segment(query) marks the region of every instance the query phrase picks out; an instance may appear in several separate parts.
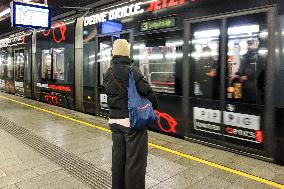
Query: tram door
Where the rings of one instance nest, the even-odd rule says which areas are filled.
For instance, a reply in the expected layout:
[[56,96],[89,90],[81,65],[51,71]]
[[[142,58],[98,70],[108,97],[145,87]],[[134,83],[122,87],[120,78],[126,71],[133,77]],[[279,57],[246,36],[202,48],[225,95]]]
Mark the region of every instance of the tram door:
[[96,53],[97,71],[97,80],[96,82],[98,87],[96,89],[96,96],[97,102],[98,108],[97,106],[98,114],[102,115],[107,116],[108,113],[107,96],[105,93],[103,80],[104,76],[108,69],[110,65],[112,57],[112,46],[113,42],[117,39],[126,39],[130,44],[130,36],[131,38],[130,32],[120,32],[118,33],[113,33],[109,35],[98,36],[96,37],[97,45]]
[[24,95],[24,74],[25,70],[26,58],[24,49],[18,49],[14,51],[14,55],[15,73],[15,90],[16,94],[23,95]]
[[7,69],[7,73],[6,77],[7,75],[5,86],[6,86],[6,90],[10,93],[15,94],[15,82],[14,84],[15,76],[15,68],[14,64],[12,48],[10,47],[8,48],[7,49],[6,61]]
[[188,62],[189,70],[188,86],[184,87],[184,88],[189,90],[189,96],[190,124],[189,134],[195,135],[203,140],[207,139],[221,141],[222,137],[221,111],[220,92],[220,34],[221,20],[213,20],[213,21],[190,23],[190,33],[188,38],[190,46],[189,47],[189,53],[190,51]]
[[0,89],[1,91],[5,91],[5,81],[6,77],[5,79],[7,69],[6,60],[6,55],[5,51],[0,51]]
[[267,12],[261,13],[238,16],[224,16],[223,18],[189,22],[187,26],[187,35],[185,32],[185,39],[189,41],[189,57],[184,63],[189,69],[189,75],[185,74],[189,78],[188,89],[189,101],[188,99],[189,125],[188,136],[223,145],[233,148],[258,154],[264,152],[265,127],[272,127],[272,125],[264,125],[264,103],[266,66],[268,58],[268,33],[266,19]]

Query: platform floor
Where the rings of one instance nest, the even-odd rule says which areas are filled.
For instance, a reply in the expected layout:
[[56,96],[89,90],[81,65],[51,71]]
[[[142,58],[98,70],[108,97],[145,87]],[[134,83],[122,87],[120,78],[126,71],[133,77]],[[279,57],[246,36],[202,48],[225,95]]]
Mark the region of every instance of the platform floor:
[[[53,106],[0,92],[0,189],[27,189],[38,188],[43,189],[58,188],[76,188],[80,189],[89,188],[101,188],[97,184],[104,183],[103,188],[109,188],[111,173],[111,134],[99,128],[95,128],[92,124],[107,129],[108,125],[106,119],[93,116]],[[216,189],[243,189],[278,188],[284,188],[284,167],[247,157],[197,144],[152,132],[149,132],[149,142],[189,155],[207,160],[216,164],[206,164],[159,149],[152,145],[149,149],[146,186],[152,189]],[[219,166],[213,167],[217,164],[230,169],[222,170]],[[50,111],[58,113],[52,115]],[[233,174],[231,170],[237,170]],[[260,177],[258,181],[255,176]]]

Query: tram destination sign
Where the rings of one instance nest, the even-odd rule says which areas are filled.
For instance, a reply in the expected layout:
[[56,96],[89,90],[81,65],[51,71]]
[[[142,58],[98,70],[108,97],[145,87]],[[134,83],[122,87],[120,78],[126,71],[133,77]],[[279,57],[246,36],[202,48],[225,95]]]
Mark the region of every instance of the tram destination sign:
[[176,26],[176,18],[174,17],[167,17],[169,18],[164,18],[153,20],[148,21],[144,21],[140,23],[140,31],[144,32],[145,31],[156,30],[161,29],[168,28]]

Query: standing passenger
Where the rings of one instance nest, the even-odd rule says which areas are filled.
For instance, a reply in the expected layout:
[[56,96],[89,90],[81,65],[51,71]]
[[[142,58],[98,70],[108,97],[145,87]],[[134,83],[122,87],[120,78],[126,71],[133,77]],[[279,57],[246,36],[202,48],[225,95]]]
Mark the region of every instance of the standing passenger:
[[240,81],[242,82],[243,86],[243,99],[248,102],[255,102],[256,100],[256,92],[257,88],[256,81],[256,65],[258,61],[258,43],[255,39],[251,39],[247,41],[248,47],[247,53],[243,56],[240,67],[238,73],[240,77]]
[[[112,149],[112,189],[145,189],[145,178],[147,162],[148,148],[148,137],[147,130],[138,131],[131,128],[129,119],[128,102],[128,93],[127,89],[128,83],[128,76],[129,70],[133,61],[129,58],[130,54],[130,50],[128,42],[122,39],[119,39],[114,42],[112,52],[113,56],[110,68],[108,70],[104,78],[104,85],[106,93],[108,97],[109,115],[109,122],[112,133],[113,146]],[[157,109],[157,100],[155,95],[148,82],[144,78],[139,69],[133,67],[133,72],[137,90],[139,94],[147,97],[152,103],[154,109]]]

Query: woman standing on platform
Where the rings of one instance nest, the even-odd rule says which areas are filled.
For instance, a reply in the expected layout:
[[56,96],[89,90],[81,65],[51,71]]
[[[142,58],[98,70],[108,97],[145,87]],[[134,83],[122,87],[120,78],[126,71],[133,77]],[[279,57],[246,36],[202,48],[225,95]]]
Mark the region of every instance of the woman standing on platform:
[[[128,42],[123,39],[119,39],[114,42],[112,52],[113,56],[110,68],[108,70],[104,78],[104,85],[106,93],[108,97],[109,115],[109,122],[112,133],[113,146],[112,149],[112,189],[145,189],[145,178],[147,162],[148,148],[148,137],[147,130],[138,131],[131,128],[129,119],[128,102],[128,90],[127,92],[129,70],[133,61],[129,58],[130,54],[130,48]],[[133,72],[137,90],[139,94],[147,97],[151,102],[154,109],[157,109],[158,102],[155,94],[149,84],[144,78],[144,77],[138,68],[133,67]]]

